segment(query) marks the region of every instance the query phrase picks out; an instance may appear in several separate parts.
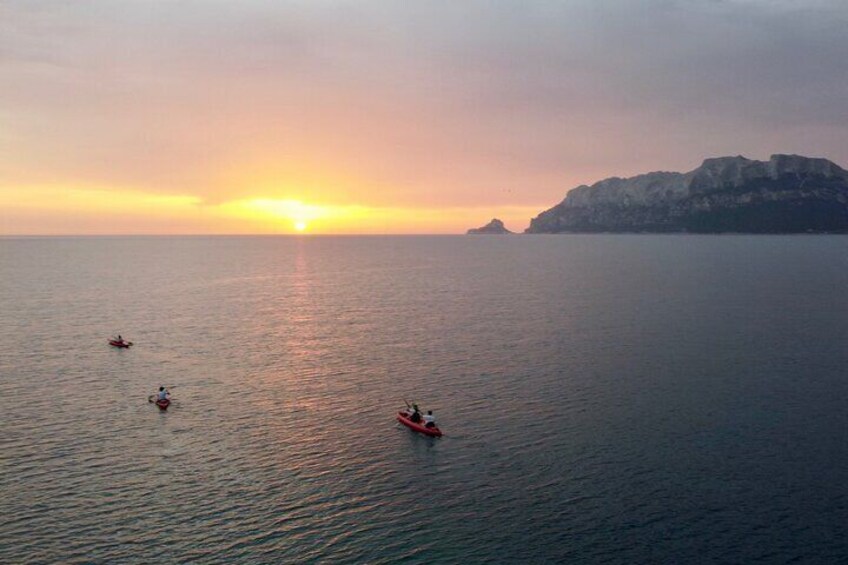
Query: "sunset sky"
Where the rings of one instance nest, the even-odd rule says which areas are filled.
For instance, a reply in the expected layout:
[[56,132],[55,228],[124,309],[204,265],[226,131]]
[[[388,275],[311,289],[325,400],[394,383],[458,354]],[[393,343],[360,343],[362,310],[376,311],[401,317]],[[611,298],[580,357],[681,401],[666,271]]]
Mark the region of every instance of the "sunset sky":
[[524,230],[533,216],[562,200],[569,188],[611,176],[627,176],[655,170],[692,170],[706,157],[739,154],[762,160],[777,152],[824,157],[848,167],[848,2],[768,0],[383,1],[99,1],[1,0],[0,5],[0,234],[289,233],[459,233],[499,216],[513,232]]

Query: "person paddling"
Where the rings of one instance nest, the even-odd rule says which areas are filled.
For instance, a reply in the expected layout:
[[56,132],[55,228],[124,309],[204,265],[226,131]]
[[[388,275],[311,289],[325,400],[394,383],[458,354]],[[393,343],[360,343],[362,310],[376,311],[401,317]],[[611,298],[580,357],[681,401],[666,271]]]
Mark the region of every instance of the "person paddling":
[[164,386],[160,386],[160,387],[157,400],[159,401],[168,400],[169,398],[169,393],[165,388]]
[[419,408],[417,404],[413,403],[412,408],[410,411],[410,419],[412,422],[419,423],[421,420],[421,414]]
[[428,410],[427,414],[423,416],[423,419],[425,423],[425,427],[430,428],[436,427],[435,418],[433,415],[432,410]]

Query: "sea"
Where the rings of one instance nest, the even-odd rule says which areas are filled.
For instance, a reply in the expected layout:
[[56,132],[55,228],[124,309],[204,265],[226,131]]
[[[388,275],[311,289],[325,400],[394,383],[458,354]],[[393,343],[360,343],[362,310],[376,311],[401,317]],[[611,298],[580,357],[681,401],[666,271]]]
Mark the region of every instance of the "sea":
[[[0,248],[0,563],[422,563],[847,563],[848,544],[848,236],[596,235],[490,236],[4,237]],[[433,411],[444,437],[428,438],[397,423],[396,414],[408,401]],[[161,385],[170,389],[174,403],[164,412],[147,400]],[[135,344],[129,349],[112,348],[106,341],[117,333]]]

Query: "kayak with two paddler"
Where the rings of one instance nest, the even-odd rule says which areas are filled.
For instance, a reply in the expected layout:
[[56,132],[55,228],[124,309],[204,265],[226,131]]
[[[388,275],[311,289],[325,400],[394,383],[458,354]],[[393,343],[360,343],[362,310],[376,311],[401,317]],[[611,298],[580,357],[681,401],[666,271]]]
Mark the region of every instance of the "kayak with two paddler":
[[399,411],[397,414],[397,420],[414,431],[433,437],[440,437],[443,435],[440,429],[436,426],[428,427],[422,422],[414,422],[411,418],[409,411]]

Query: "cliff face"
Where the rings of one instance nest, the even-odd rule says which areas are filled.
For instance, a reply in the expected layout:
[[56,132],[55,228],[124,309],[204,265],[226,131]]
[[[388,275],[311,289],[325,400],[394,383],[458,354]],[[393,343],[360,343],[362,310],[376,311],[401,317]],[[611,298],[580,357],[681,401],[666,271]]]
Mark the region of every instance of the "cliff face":
[[533,219],[526,233],[595,232],[695,232],[705,233],[728,232],[763,233],[822,232],[848,232],[848,172],[828,160],[790,155],[773,155],[769,161],[750,160],[740,156],[708,159],[698,168],[687,173],[655,172],[626,179],[610,178],[589,186],[581,186],[571,190],[562,202]]
[[473,235],[490,235],[511,234],[512,232],[506,229],[502,221],[498,219],[493,219],[485,226],[478,228],[469,229],[466,234]]

